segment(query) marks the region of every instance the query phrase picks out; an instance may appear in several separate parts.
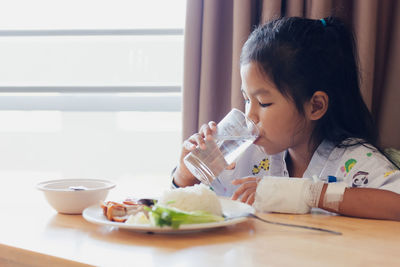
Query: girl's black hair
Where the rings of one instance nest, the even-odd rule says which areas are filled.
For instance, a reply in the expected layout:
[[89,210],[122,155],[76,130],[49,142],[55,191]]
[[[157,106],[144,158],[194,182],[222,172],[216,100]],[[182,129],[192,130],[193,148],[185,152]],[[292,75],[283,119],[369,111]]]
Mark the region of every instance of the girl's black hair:
[[311,137],[316,140],[324,139],[332,142],[338,146],[346,146],[345,140],[351,138],[358,138],[376,147],[377,135],[371,115],[361,96],[359,81],[358,63],[354,38],[353,34],[339,19],[332,17],[325,18],[324,21],[295,17],[287,17],[274,20],[257,28],[253,31],[243,47],[240,62],[243,65],[253,62],[257,63],[263,73],[272,79],[280,92],[292,99],[300,113],[304,114],[303,104],[311,98],[316,91],[325,91],[329,98],[329,104],[326,114],[318,121]]

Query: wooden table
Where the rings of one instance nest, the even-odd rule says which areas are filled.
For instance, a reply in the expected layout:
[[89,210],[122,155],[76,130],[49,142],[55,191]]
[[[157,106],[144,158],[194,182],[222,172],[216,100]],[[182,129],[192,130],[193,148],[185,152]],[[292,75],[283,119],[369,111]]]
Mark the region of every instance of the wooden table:
[[[86,265],[117,266],[289,266],[335,266],[339,265],[356,266],[400,266],[400,222],[359,219],[320,213],[304,215],[258,214],[264,218],[275,221],[320,227],[343,232],[341,236],[300,229],[272,225],[251,219],[243,223],[228,227],[205,232],[175,235],[144,234],[110,227],[94,225],[84,220],[82,216],[58,214],[49,207],[41,193],[34,188],[37,181],[22,186],[16,181],[11,181],[0,188],[1,214],[0,241],[0,266],[82,266]],[[124,190],[132,190],[125,186],[119,186],[120,191],[116,190],[108,198],[123,197]],[[150,188],[148,184],[140,186],[131,186],[142,193]]]

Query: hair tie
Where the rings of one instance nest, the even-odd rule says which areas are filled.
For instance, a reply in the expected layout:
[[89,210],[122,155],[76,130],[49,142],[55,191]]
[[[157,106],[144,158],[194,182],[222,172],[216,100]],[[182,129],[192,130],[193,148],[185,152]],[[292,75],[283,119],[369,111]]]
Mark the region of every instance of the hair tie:
[[328,26],[327,25],[326,21],[324,20],[326,19],[320,19],[321,22],[324,27]]

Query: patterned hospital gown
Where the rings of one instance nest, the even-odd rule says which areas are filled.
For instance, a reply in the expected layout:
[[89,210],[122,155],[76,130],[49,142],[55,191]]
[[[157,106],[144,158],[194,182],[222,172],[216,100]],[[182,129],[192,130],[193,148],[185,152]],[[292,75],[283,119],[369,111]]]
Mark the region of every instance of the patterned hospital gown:
[[[392,191],[400,194],[400,171],[384,156],[379,151],[367,144],[358,144],[346,147],[335,147],[331,142],[323,141],[316,150],[302,178],[311,178],[314,176],[323,181],[330,179],[342,180],[346,183],[348,187],[362,187],[383,189]],[[249,176],[255,176],[259,177],[270,176],[276,176],[287,177],[289,176],[285,160],[287,151],[282,152],[274,155],[266,155],[260,147],[252,145],[243,153],[237,161],[234,169],[230,170],[224,170],[218,178],[212,184],[212,188],[218,195],[231,197],[238,186],[230,184],[233,179]],[[349,143],[358,141],[355,139],[347,141]]]

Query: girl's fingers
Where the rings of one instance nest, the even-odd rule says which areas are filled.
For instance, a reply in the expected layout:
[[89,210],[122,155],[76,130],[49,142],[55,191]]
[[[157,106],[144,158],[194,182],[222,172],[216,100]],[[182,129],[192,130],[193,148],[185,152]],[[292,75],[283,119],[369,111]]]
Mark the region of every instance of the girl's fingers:
[[257,182],[261,179],[258,177],[245,177],[247,178],[234,179],[232,182],[232,184],[237,185],[239,185],[250,182]]
[[[211,131],[211,135],[215,133],[216,133],[217,129],[217,125],[214,121],[210,121],[208,124],[208,126]],[[207,138],[210,139],[210,137]]]
[[[189,137],[184,143],[184,148],[190,151],[194,149],[197,145],[202,149],[205,149],[206,147],[205,143],[205,139],[212,139],[212,135],[215,130],[216,132],[216,123],[212,121],[211,121],[207,124],[203,124],[200,128],[199,133],[196,133]],[[195,147],[194,148],[191,144],[195,145]]]
[[247,182],[249,183],[245,183],[240,186],[239,187],[234,193],[232,197],[232,200],[237,200],[239,197],[240,196],[247,190],[252,187],[256,187],[257,185],[257,183],[253,182]]
[[234,162],[232,163],[225,168],[227,170],[231,170],[235,169],[236,165],[236,162]]
[[245,191],[244,192],[241,197],[241,200],[240,201],[244,203],[247,203],[249,196],[254,192],[255,188],[250,188]]
[[252,192],[254,193],[251,193],[247,201],[247,204],[252,205],[253,205],[253,204],[255,200],[255,193],[257,192]]
[[217,125],[214,121],[210,121],[208,124],[210,128],[214,131],[216,130],[217,126]]
[[186,139],[183,143],[183,148],[187,150],[191,151],[198,146],[202,147],[200,148],[205,148],[205,143],[203,137],[198,133],[191,135],[187,140]]
[[209,140],[213,139],[212,138],[213,131],[209,125],[210,124],[203,124],[201,127],[199,132],[203,135],[205,139]]
[[183,144],[184,149],[190,151],[194,150],[196,148],[196,144],[192,142],[189,140],[185,140]]
[[206,148],[204,139],[202,135],[198,133],[197,133],[193,135],[188,139],[191,141],[191,142],[196,144],[200,146],[201,149],[205,149]]

